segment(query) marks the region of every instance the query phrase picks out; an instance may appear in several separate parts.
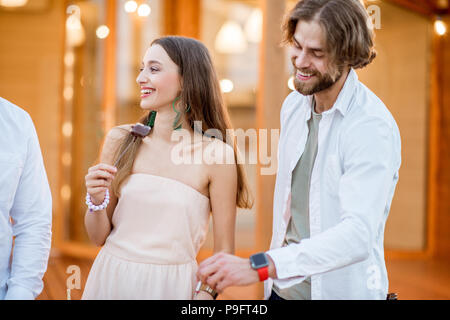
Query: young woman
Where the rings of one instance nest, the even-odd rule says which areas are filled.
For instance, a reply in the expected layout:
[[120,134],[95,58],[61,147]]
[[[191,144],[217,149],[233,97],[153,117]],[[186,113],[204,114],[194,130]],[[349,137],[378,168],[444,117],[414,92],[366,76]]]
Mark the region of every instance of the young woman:
[[[133,136],[131,124],[114,127],[106,136],[99,164],[90,168],[86,176],[87,198],[90,207],[85,216],[85,225],[90,239],[98,246],[103,246],[92,267],[83,294],[84,299],[212,299],[214,295],[205,284],[196,295],[196,256],[206,237],[211,212],[213,220],[214,251],[233,253],[236,207],[252,208],[252,201],[242,166],[238,162],[238,155],[235,139],[229,134],[230,122],[222,97],[217,77],[207,48],[197,40],[181,37],[170,36],[155,40],[145,54],[137,81],[142,93],[140,106],[147,113],[139,122],[146,126],[152,113],[157,112],[154,124],[149,134],[143,138]],[[183,132],[183,162],[176,161],[175,149],[179,147],[179,139],[174,139],[173,133]],[[184,161],[203,154],[207,149],[214,161]],[[204,132],[214,128],[223,139],[205,137]]]

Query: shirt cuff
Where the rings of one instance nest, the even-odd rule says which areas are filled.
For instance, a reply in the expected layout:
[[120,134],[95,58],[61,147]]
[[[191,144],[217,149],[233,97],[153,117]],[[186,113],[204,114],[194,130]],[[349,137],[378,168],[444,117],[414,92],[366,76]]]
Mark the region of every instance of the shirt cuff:
[[272,259],[275,266],[276,272],[278,279],[273,279],[274,283],[278,288],[283,289],[287,288],[302,282],[308,277],[304,276],[294,276],[291,274],[295,273],[295,270],[289,270],[292,269],[292,263],[290,266],[283,258],[290,252],[287,252],[286,247],[282,247],[284,248],[279,248],[270,250],[265,253]]
[[9,287],[8,286],[7,294],[6,292],[5,300],[33,300],[36,298],[35,297],[31,290],[25,288],[18,285],[14,285]]
[[277,277],[279,279],[285,279],[294,276],[295,272],[295,270],[291,270],[292,268],[292,264],[286,260],[286,256],[290,256],[289,248],[287,247],[282,247],[280,248],[272,249],[266,252],[267,255],[269,255],[275,265]]

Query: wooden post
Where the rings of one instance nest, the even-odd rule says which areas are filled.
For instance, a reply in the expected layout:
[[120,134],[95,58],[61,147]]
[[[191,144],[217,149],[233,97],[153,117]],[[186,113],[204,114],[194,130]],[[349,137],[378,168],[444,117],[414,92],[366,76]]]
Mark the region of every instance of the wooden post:
[[104,78],[103,99],[103,106],[102,106],[104,117],[104,122],[103,126],[105,134],[114,126],[116,121],[115,117],[116,105],[116,32],[117,32],[116,28],[117,0],[107,0],[106,5],[106,24],[110,32],[108,36],[105,40]]
[[163,33],[166,35],[179,35],[198,39],[200,36],[201,0],[165,0],[163,9],[164,15],[164,26]]
[[429,119],[428,144],[428,183],[427,194],[427,232],[426,255],[430,257],[434,256],[436,249],[436,240],[435,242],[436,231],[435,227],[438,204],[438,200],[437,196],[438,188],[437,184],[438,178],[439,150],[439,111],[441,103],[440,72],[440,41],[439,36],[432,31],[431,61],[430,72],[430,96]]
[[[280,45],[282,37],[281,28],[280,28],[285,11],[285,6],[284,1],[272,0],[260,0],[260,5],[263,12],[263,36],[260,48],[260,59],[259,80],[257,98],[257,130],[266,129],[268,133],[268,143],[267,150],[271,150],[270,145],[270,133],[271,129],[280,129],[280,114],[281,106],[286,96],[287,90],[287,79],[283,78],[285,67],[285,57],[284,50]],[[256,200],[256,251],[265,251],[269,249],[272,233],[273,207],[273,200],[276,175],[261,175],[261,164],[258,164]],[[276,161],[277,154],[271,154],[272,161]],[[258,149],[262,146],[258,145]]]
[[58,3],[62,6],[58,7],[60,18],[59,27],[63,29],[63,32],[61,32],[60,43],[61,60],[60,61],[60,81],[58,99],[59,109],[58,122],[59,120],[58,146],[58,167],[54,169],[58,170],[56,186],[57,194],[53,196],[53,226],[52,231],[53,235],[52,242],[52,253],[55,249],[57,250],[64,241],[65,232],[64,221],[67,218],[64,213],[64,206],[60,191],[64,183],[64,167],[61,160],[64,152],[64,137],[62,133],[61,134],[64,122],[64,107],[65,101],[63,93],[64,91],[64,82],[65,68],[64,57],[66,45],[66,36],[65,27],[67,15],[66,10],[68,6],[68,0]]
[[[436,62],[435,66],[436,70],[436,88],[432,91],[437,97],[431,110],[430,119],[430,174],[429,197],[429,210],[431,216],[432,236],[431,243],[435,249],[434,253],[436,258],[450,260],[450,206],[449,202],[450,194],[450,114],[450,93],[448,89],[450,85],[450,35],[448,30],[445,35],[441,36],[436,39],[437,45],[435,49]],[[443,20],[450,27],[450,17],[446,16]]]

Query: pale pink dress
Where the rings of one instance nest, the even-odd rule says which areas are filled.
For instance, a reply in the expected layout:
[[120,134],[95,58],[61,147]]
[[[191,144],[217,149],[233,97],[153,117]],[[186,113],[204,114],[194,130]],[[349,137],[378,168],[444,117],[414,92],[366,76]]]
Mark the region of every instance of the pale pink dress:
[[209,198],[190,186],[174,179],[143,173],[133,173],[122,184],[120,197],[112,218],[113,229],[95,260],[89,274],[82,299],[156,299],[187,300],[192,299],[195,290],[197,265],[196,257],[206,238],[209,223],[210,207]]

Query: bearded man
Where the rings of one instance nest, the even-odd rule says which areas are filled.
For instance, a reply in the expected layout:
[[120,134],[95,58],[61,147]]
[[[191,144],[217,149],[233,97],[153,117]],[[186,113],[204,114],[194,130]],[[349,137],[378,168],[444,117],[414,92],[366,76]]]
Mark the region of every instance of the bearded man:
[[384,257],[384,230],[398,178],[401,156],[401,144],[399,130],[393,117],[380,99],[358,80],[355,69],[367,66],[376,56],[373,43],[373,29],[364,6],[357,0],[304,0],[299,2],[289,14],[284,24],[285,42],[290,46],[290,57],[295,70],[295,90],[284,101],[281,111],[281,134],[279,144],[279,159],[274,198],[273,217],[273,232],[270,250],[252,255],[249,260],[220,252],[200,265],[197,274],[200,280],[219,292],[229,286],[246,285],[265,280],[265,298],[274,300],[347,299],[387,299],[388,280]]

